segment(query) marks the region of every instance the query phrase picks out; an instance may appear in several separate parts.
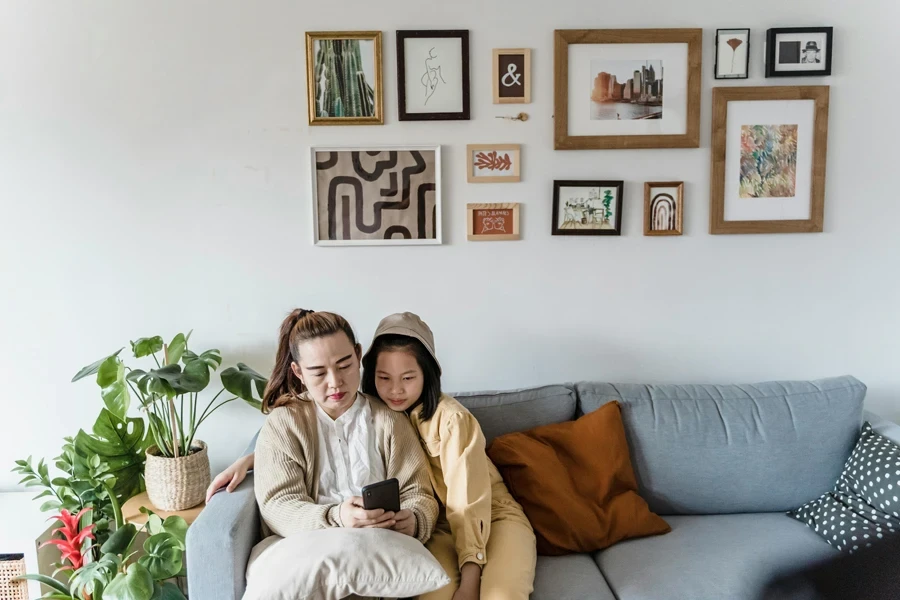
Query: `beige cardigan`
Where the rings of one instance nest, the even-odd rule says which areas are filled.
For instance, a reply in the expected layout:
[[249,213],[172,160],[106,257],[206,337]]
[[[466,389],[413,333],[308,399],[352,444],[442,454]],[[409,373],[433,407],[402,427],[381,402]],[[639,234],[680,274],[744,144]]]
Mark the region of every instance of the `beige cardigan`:
[[[302,531],[341,526],[339,504],[321,505],[315,503],[318,494],[317,463],[317,422],[314,403],[305,393],[300,399],[274,409],[268,416],[257,440],[254,474],[255,495],[261,511],[265,535],[273,533],[283,537]],[[372,410],[377,447],[383,459],[387,478],[398,478],[400,486],[401,507],[412,511],[416,518],[416,536],[423,544],[430,538],[437,518],[438,506],[432,492],[428,463],[415,431],[404,413],[396,413],[380,402],[360,393],[359,401],[369,401]]]

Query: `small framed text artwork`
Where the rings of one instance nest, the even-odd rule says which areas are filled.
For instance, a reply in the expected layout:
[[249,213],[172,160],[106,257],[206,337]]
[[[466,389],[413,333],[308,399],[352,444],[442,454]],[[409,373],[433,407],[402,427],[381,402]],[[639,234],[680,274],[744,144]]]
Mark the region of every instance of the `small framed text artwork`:
[[402,30],[397,32],[398,89],[399,117],[400,121],[445,120],[470,120],[469,39],[469,30],[436,30],[414,31]]
[[526,104],[531,102],[531,49],[494,49],[493,54],[493,104]]
[[368,146],[363,148],[329,147],[315,147],[311,148],[313,227],[314,244],[324,246],[361,245],[408,245],[441,244],[441,146]]
[[472,241],[507,241],[520,239],[520,205],[516,203],[487,203],[483,204],[467,204],[467,240]]
[[501,144],[489,145],[467,145],[467,182],[472,183],[512,183],[520,181],[521,158],[521,146],[516,144]]
[[743,29],[718,29],[716,33],[715,55],[715,79],[748,79],[749,63],[750,28]]
[[797,87],[721,87],[713,89],[713,110],[711,166],[710,234],[819,232],[823,230],[829,97],[828,86],[801,86]]
[[664,148],[699,148],[702,47],[702,29],[627,29],[623,30],[556,30],[555,35],[554,62],[555,69],[554,86],[554,147],[558,150]]
[[306,32],[308,109],[309,125],[380,125],[384,123],[383,115],[382,64],[382,32]]
[[622,204],[624,181],[612,181],[556,180],[554,186],[552,225],[552,235],[621,235]]
[[683,182],[645,182],[644,216],[644,236],[671,236],[682,235],[683,207]]
[[775,28],[767,30],[766,53],[766,77],[829,76],[832,70],[833,27],[804,27],[800,28]]

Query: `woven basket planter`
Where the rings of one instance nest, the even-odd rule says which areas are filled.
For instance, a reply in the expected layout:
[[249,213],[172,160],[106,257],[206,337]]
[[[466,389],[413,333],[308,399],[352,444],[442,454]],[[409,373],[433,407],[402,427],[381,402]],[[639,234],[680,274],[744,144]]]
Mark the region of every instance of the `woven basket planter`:
[[207,446],[204,442],[197,440],[193,446],[194,452],[188,456],[176,458],[168,458],[160,456],[157,446],[151,446],[146,453],[145,479],[148,496],[151,502],[157,509],[165,511],[182,511],[196,506],[204,502],[206,490],[211,481],[210,469]]
[[26,574],[26,568],[24,555],[20,554],[7,554],[5,555],[0,555],[0,600],[29,600],[27,582],[25,581],[16,582],[10,581],[14,578]]

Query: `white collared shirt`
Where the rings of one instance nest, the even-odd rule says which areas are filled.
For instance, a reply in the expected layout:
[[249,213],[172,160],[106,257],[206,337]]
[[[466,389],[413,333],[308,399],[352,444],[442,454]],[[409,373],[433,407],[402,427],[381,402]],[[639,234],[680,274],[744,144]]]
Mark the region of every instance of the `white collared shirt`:
[[316,403],[318,450],[319,454],[317,462],[319,484],[317,504],[323,505],[340,503],[353,496],[361,496],[361,490],[366,485],[385,480],[384,460],[377,448],[373,413],[367,397],[358,392],[356,400],[346,412],[334,420]]

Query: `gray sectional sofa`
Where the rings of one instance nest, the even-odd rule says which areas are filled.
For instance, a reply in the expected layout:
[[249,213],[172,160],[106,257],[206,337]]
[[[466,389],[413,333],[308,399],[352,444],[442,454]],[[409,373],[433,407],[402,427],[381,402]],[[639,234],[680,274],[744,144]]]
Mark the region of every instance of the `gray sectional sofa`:
[[[900,443],[900,427],[863,410],[866,386],[851,376],[811,381],[772,382],[750,385],[628,385],[588,382],[511,391],[462,394],[455,396],[477,416],[489,443],[495,436],[574,419],[611,401],[619,400],[640,491],[652,510],[663,516],[673,529],[668,535],[625,541],[598,553],[539,558],[532,600],[690,600],[757,599],[764,583],[776,573],[836,556],[838,552],[805,525],[783,514],[832,489],[855,443],[864,417],[881,433]],[[187,544],[188,589],[191,600],[237,600],[243,595],[245,568],[252,546],[260,540],[259,515],[250,477],[232,494],[218,493],[189,530]]]

